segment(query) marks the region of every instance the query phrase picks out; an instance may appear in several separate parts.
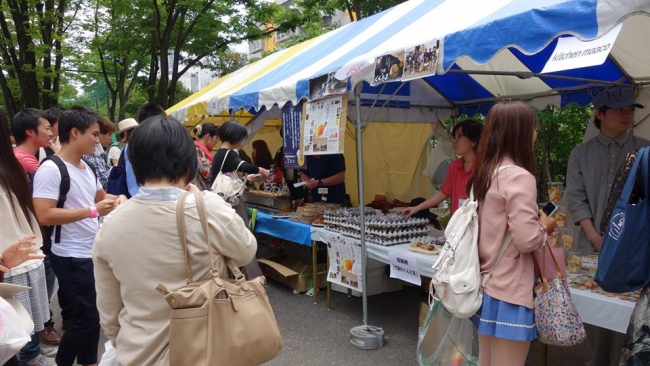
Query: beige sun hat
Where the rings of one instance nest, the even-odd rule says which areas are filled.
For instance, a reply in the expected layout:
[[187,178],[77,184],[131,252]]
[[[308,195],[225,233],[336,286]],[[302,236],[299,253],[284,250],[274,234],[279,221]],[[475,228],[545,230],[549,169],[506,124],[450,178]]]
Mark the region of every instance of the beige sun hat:
[[135,128],[139,125],[137,121],[135,119],[131,118],[127,118],[119,122],[118,127],[118,133],[121,133]]
[[23,286],[4,283],[0,283],[0,296],[5,300],[11,305],[18,315],[20,322],[27,333],[30,334],[34,331],[34,324],[29,314],[20,302],[14,298],[15,295],[23,291],[29,290],[30,287]]

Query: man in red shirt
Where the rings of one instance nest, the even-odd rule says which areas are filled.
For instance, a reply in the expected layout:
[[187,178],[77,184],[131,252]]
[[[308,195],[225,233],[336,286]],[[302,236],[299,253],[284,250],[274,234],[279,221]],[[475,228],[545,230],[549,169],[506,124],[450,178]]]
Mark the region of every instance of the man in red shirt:
[[39,166],[39,163],[36,154],[40,148],[45,148],[53,137],[50,123],[45,113],[37,109],[32,108],[28,108],[18,112],[14,117],[11,124],[12,129],[12,133],[16,141],[17,146],[14,150],[14,154],[21,164],[26,173],[35,173]]

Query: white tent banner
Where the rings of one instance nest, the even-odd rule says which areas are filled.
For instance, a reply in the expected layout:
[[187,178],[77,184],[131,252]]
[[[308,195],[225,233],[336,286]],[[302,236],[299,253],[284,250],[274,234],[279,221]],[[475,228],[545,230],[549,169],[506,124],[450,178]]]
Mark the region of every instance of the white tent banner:
[[565,37],[559,38],[555,49],[541,73],[547,73],[593,66],[602,65],[605,61],[613,48],[614,43],[622,28],[622,24],[619,25],[602,37],[592,41],[584,42],[575,37]]

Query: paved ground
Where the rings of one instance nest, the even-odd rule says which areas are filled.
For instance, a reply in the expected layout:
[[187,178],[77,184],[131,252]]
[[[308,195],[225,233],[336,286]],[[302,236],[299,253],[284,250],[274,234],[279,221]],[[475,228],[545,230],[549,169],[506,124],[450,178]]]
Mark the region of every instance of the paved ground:
[[[365,351],[354,348],[349,344],[349,329],[362,324],[362,299],[335,292],[333,296],[333,310],[327,311],[323,292],[320,304],[313,304],[312,298],[301,294],[294,294],[292,290],[270,280],[268,293],[283,335],[284,345],[282,352],[277,358],[266,364],[273,366],[321,366],[330,365],[343,366],[352,365],[367,366],[417,365],[415,356],[420,302],[426,299],[418,287],[406,287],[402,291],[378,295],[369,297],[369,324],[382,327],[385,331],[386,341],[385,346],[377,350]],[[549,366],[559,365],[566,366],[583,365],[588,361],[589,349],[587,344],[574,347],[549,347]],[[533,344],[526,366],[541,366],[539,344]],[[100,343],[100,356],[106,339],[102,336]],[[61,319],[56,319],[58,327]],[[56,299],[52,306],[56,307]]]

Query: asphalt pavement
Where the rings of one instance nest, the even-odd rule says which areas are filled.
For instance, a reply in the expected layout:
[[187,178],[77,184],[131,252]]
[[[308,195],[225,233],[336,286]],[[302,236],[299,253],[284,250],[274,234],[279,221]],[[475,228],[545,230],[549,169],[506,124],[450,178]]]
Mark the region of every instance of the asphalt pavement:
[[[426,300],[426,295],[417,287],[406,287],[400,291],[372,296],[368,298],[368,325],[383,327],[385,334],[384,346],[376,350],[360,350],[350,346],[349,335],[350,329],[363,324],[362,307],[362,299],[337,292],[333,292],[333,308],[328,311],[326,307],[325,292],[321,292],[319,304],[313,304],[313,298],[302,294],[295,294],[291,289],[269,279],[267,291],[278,321],[284,342],[283,348],[279,356],[265,365],[272,366],[322,366],[329,365],[344,366],[351,365],[368,366],[417,365],[416,352],[419,311],[419,303]],[[581,366],[589,360],[589,347],[586,343],[573,347],[549,347],[548,358],[548,365]],[[526,366],[541,366],[540,344],[535,342],[532,346]],[[56,299],[52,303],[57,329],[61,323]],[[103,354],[103,345],[107,338],[101,335],[99,355]]]

